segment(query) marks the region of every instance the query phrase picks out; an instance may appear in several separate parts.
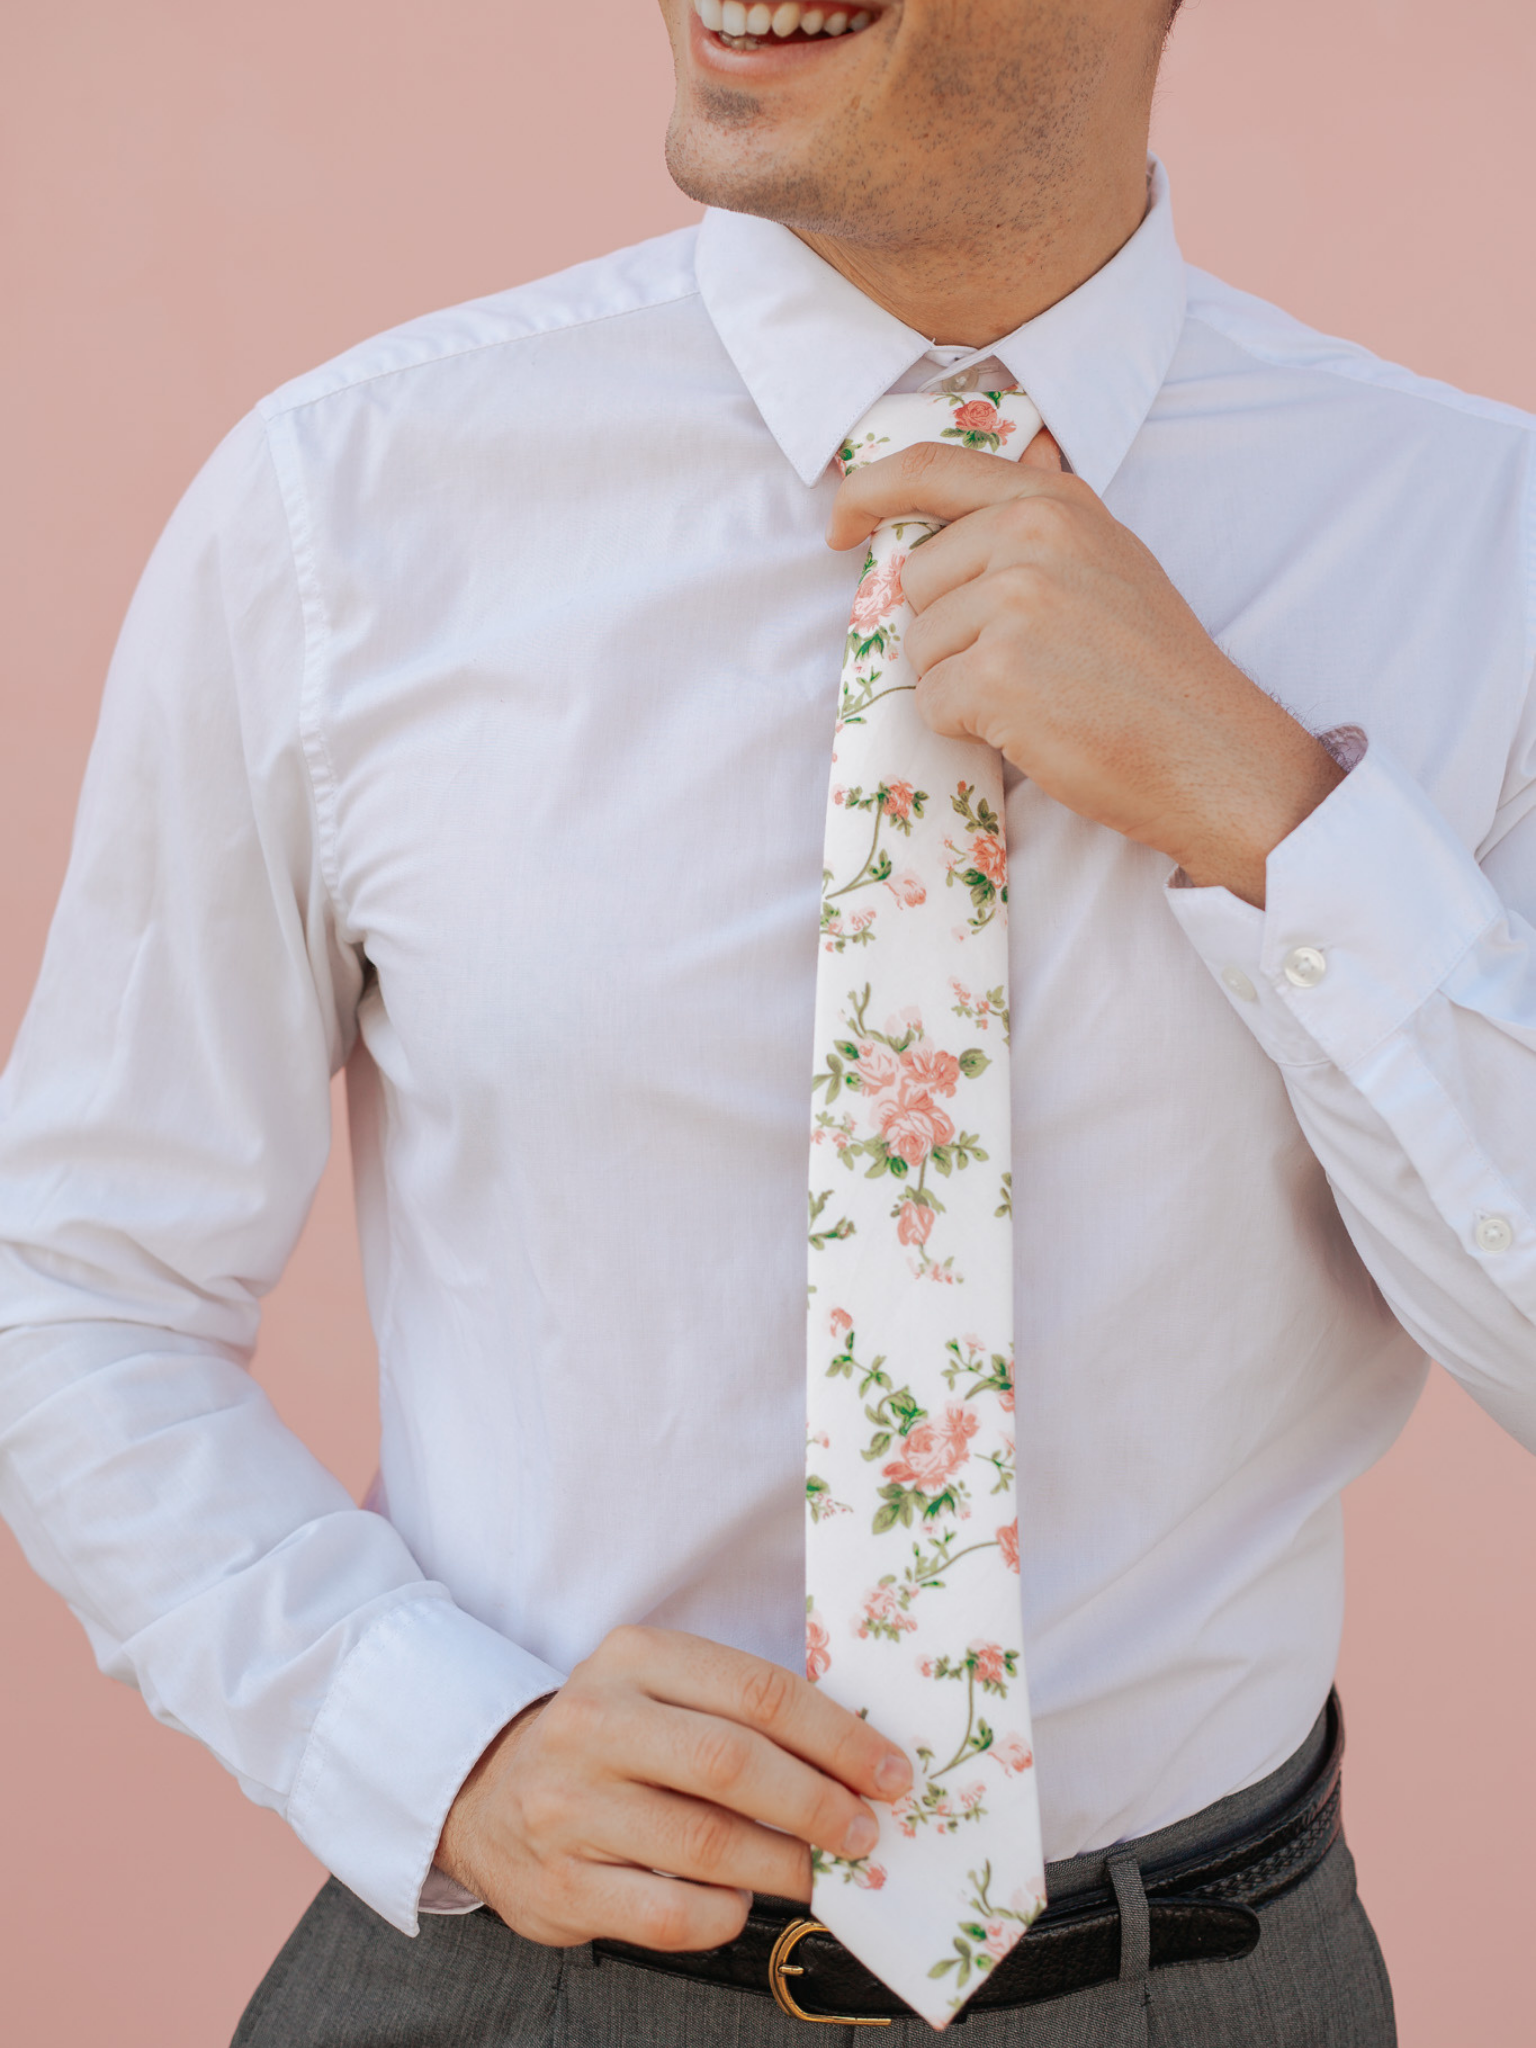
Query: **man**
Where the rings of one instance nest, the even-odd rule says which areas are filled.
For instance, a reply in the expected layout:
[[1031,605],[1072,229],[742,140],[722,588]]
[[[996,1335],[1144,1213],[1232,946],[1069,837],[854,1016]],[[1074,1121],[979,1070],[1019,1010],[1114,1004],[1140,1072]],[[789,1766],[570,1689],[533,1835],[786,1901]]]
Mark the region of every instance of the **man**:
[[[795,1988],[759,1967],[811,1894],[811,1861],[866,1859],[912,1782],[906,1735],[802,1680],[805,1145],[829,750],[856,548],[892,517],[944,525],[904,570],[921,717],[1002,754],[1008,850],[1020,1580],[1051,1906],[965,2018],[979,2043],[1389,2043],[1391,2000],[1336,1820],[1339,1493],[1402,1427],[1432,1350],[1523,1441],[1536,1434],[1536,804],[1530,422],[1390,369],[1183,268],[1145,140],[1167,0],[882,0],[858,11],[662,0],[679,76],[668,159],[705,225],[382,338],[276,394],[222,446],[172,522],[131,612],[107,695],[69,879],[0,1123],[0,1414],[5,1512],[112,1672],[204,1742],[336,1872],[249,2008],[242,2043],[780,2042],[798,2035]],[[326,1155],[328,1077],[345,1061],[383,1413],[381,1478],[361,1511],[279,1425],[243,1368]],[[1023,387],[1046,424],[1017,467],[982,446],[924,446],[839,476],[831,458],[884,393]],[[801,2009],[927,2037],[877,1980],[821,1936],[804,1944]]]

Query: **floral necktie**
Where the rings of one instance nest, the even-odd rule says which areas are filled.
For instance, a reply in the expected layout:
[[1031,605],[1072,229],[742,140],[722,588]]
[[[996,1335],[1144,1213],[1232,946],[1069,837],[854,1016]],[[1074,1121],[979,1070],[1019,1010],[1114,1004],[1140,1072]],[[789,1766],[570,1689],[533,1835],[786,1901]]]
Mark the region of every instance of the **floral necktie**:
[[[935,525],[908,519],[881,526],[870,545],[846,643],[825,840],[811,1152],[807,1532],[807,1667],[809,1678],[906,1747],[916,1774],[912,1793],[881,1814],[881,1840],[871,1857],[850,1862],[816,1851],[813,1911],[868,1967],[936,2027],[943,2027],[1044,1905],[1043,1867],[1022,1648],[1014,1446],[1007,893],[1000,756],[983,744],[938,737],[921,721],[901,640],[913,614],[902,593],[902,565]],[[844,471],[925,440],[1019,455],[1041,424],[1022,392],[901,394],[878,401],[839,452]]]

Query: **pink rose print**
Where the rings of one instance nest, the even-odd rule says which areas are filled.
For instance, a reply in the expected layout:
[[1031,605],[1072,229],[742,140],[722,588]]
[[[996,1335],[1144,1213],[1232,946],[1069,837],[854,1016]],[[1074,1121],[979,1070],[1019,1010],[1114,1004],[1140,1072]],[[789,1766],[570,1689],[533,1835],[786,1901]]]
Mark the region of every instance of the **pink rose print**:
[[898,1212],[897,1231],[899,1242],[906,1246],[921,1246],[925,1244],[932,1230],[935,1213],[927,1204],[909,1201],[902,1203]]
[[882,1045],[868,1043],[861,1046],[860,1055],[855,1068],[863,1093],[873,1096],[896,1086],[901,1077],[902,1069],[898,1056]]
[[885,1867],[871,1863],[854,1869],[852,1873],[854,1882],[861,1887],[870,1890],[877,1890],[883,1887],[888,1879]]
[[961,1403],[950,1402],[941,1423],[929,1419],[916,1424],[902,1444],[900,1455],[882,1467],[882,1477],[927,1491],[939,1490],[970,1456],[970,1439],[979,1428],[979,1419],[973,1410]]
[[986,1937],[983,1948],[995,1961],[1000,1960],[1008,1954],[1025,1930],[1018,1923],[999,1920],[990,1920],[985,1923]]
[[806,1627],[806,1677],[813,1683],[818,1683],[830,1667],[830,1638],[827,1630],[817,1615],[812,1611],[807,1614]]
[[952,425],[965,432],[982,433],[997,432],[999,425],[999,415],[996,408],[986,399],[971,399],[957,408],[952,417]]
[[1007,878],[1007,860],[1005,847],[997,836],[989,832],[981,832],[976,835],[970,851],[973,864],[1000,890]]
[[911,783],[898,781],[885,784],[885,794],[883,807],[887,816],[897,821],[905,821],[909,819],[915,791]]
[[891,875],[885,884],[902,907],[918,907],[926,901],[927,892],[926,887],[916,870],[908,868]]
[[961,1074],[960,1062],[953,1054],[943,1051],[926,1049],[919,1045],[909,1048],[902,1056],[902,1063],[911,1085],[924,1089],[933,1094],[948,1097],[953,1096]]
[[994,1744],[988,1753],[1003,1766],[1005,1772],[1011,1775],[1020,1774],[1031,1767],[1033,1762],[1032,1753],[1017,1732],[1010,1732]]
[[988,446],[998,451],[1014,431],[1014,423],[1003,418],[993,404],[983,396],[961,403],[952,413],[950,426],[943,430],[943,437],[958,439],[970,446]]
[[833,1338],[840,1338],[853,1329],[853,1321],[851,1315],[841,1308],[834,1308],[829,1316],[830,1332]]
[[929,1655],[918,1659],[917,1665],[920,1675],[926,1678],[933,1678],[935,1670],[935,1659]]
[[860,635],[868,635],[905,602],[900,573],[907,557],[900,556],[883,566],[871,569],[861,582],[855,596],[852,609],[852,625]]
[[915,1837],[919,1813],[917,1802],[913,1794],[909,1793],[904,1795],[893,1804],[892,1816],[901,1832],[910,1839]]
[[975,1659],[975,1673],[978,1681],[985,1685],[1003,1680],[1007,1674],[1002,1647],[994,1643],[977,1643],[968,1646]]
[[999,1527],[996,1533],[996,1542],[1006,1565],[1015,1572],[1019,1571],[1018,1525],[1016,1520]]
[[867,1639],[872,1633],[889,1635],[893,1632],[916,1631],[917,1620],[902,1609],[894,1586],[883,1584],[877,1586],[864,1597],[864,1613],[857,1630],[859,1637]]
[[904,1081],[896,1095],[882,1103],[879,1110],[880,1130],[890,1151],[912,1168],[919,1168],[934,1149],[948,1144],[955,1136],[955,1126],[949,1117],[933,1103],[930,1095],[920,1087],[914,1089]]
[[960,1787],[957,1794],[963,1809],[970,1811],[981,1803],[985,1795],[985,1787],[981,1782],[977,1781],[965,1786]]

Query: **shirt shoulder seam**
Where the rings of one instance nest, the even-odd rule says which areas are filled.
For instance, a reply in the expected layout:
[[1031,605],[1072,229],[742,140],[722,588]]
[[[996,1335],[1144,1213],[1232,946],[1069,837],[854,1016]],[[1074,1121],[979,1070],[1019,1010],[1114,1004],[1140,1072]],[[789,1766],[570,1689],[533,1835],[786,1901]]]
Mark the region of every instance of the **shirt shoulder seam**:
[[[1509,403],[1466,392],[1438,380],[1429,379],[1346,340],[1303,327],[1299,331],[1338,351],[1328,358],[1301,359],[1279,348],[1270,349],[1220,319],[1208,299],[1191,296],[1186,318],[1204,325],[1249,358],[1275,368],[1287,368],[1331,377],[1511,429],[1529,440],[1536,439],[1536,417]],[[1521,497],[1524,531],[1525,644],[1524,665],[1529,687],[1536,688],[1536,461],[1532,461]],[[1208,275],[1189,265],[1186,272],[1201,281]],[[1219,289],[1229,290],[1219,279],[1211,280]],[[1271,311],[1267,301],[1253,301]]]
[[311,406],[390,377],[447,363],[491,350],[559,333],[574,332],[609,321],[660,310],[701,295],[696,281],[686,288],[657,298],[575,318],[553,320],[547,325],[531,325],[519,333],[506,333],[457,346],[433,350],[410,361],[395,363],[341,377],[325,389],[284,399],[281,389],[260,401],[256,409],[266,422],[286,418]]
[[1430,379],[1344,339],[1302,327],[1301,332],[1322,343],[1331,345],[1338,353],[1327,358],[1303,358],[1279,348],[1268,349],[1213,314],[1206,300],[1192,297],[1187,314],[1189,322],[1203,324],[1245,354],[1272,367],[1325,375],[1510,427],[1528,436],[1536,435],[1536,417],[1507,402],[1461,391],[1453,385]]

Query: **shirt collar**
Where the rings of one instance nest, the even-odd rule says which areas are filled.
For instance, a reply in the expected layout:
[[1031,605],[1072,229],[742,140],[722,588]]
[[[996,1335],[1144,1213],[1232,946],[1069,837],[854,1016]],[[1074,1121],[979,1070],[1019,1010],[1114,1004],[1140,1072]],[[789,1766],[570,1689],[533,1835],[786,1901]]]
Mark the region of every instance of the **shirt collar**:
[[[802,481],[815,483],[855,422],[925,353],[932,341],[878,306],[783,226],[759,218],[710,209],[701,224],[696,271],[706,309],[762,417]],[[1184,267],[1174,232],[1166,173],[1154,158],[1149,165],[1149,205],[1140,227],[1113,258],[1074,292],[990,347],[1032,399],[1075,470],[1101,495],[1119,467],[1164,380],[1182,329],[1185,306]]]

